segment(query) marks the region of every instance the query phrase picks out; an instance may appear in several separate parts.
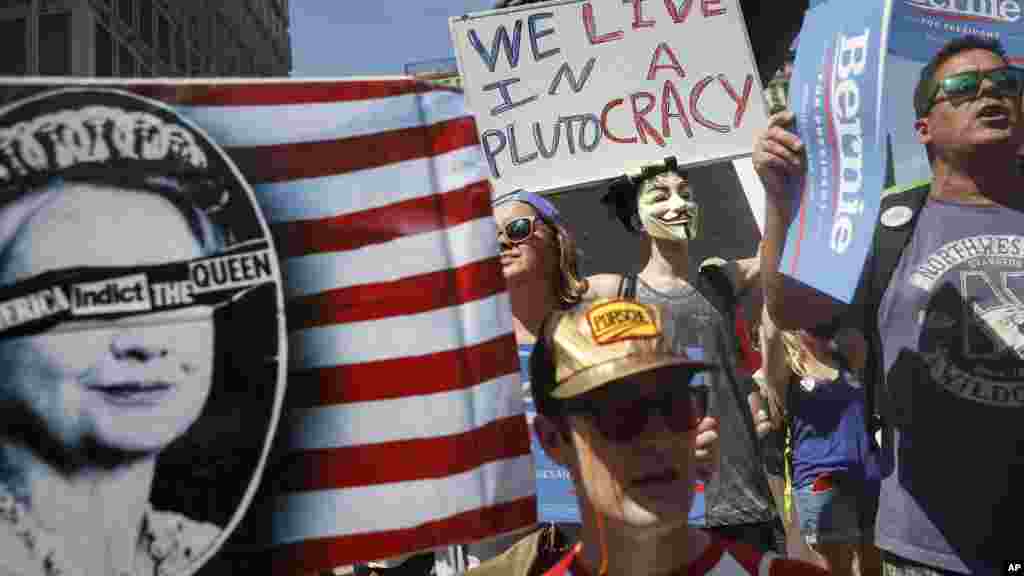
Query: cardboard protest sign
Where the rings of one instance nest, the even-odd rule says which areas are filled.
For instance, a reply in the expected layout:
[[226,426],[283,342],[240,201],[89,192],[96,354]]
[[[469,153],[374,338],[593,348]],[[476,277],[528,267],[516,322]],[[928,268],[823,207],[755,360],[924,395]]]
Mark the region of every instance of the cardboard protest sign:
[[[286,360],[282,288],[275,245],[244,174],[207,131],[166,105],[117,86],[5,85],[8,97],[0,109],[0,417],[4,423],[0,441],[0,524],[13,523],[0,529],[0,571],[51,573],[50,568],[77,573],[193,573],[215,554],[240,521],[257,488],[283,401]],[[114,526],[141,526],[126,532]]]
[[496,193],[517,189],[548,190],[619,176],[625,167],[676,156],[680,165],[694,165],[750,155],[754,135],[767,124],[761,87],[737,0],[670,0],[663,2],[599,2],[567,0],[451,18],[450,27],[469,106],[473,110]]
[[[247,572],[300,575],[487,538],[529,527],[536,522],[536,499],[508,299],[497,250],[486,163],[460,93],[404,78],[318,81],[2,80],[9,106],[0,113],[0,326],[0,404],[6,424],[15,414],[48,441],[33,453],[69,455],[65,463],[87,464],[89,456],[119,465],[127,452],[155,457],[151,502],[128,497],[149,492],[143,480],[105,508],[89,502],[91,525],[77,524],[73,537],[107,536],[95,526],[145,511],[159,526],[176,521],[185,531],[140,564],[167,574]],[[0,573],[13,561],[41,567],[48,550],[29,547],[0,530]],[[93,569],[89,561],[117,563],[96,540],[97,557],[71,547],[62,554],[90,574],[119,572],[106,565]],[[8,402],[8,387],[47,390],[58,415],[31,401]],[[58,369],[82,374],[83,389],[50,381]],[[163,432],[142,434],[160,415]],[[0,442],[26,442],[7,433]]]
[[[970,33],[1001,40],[1013,61],[1024,52],[1024,31],[1019,4],[1014,0],[957,1],[921,0],[878,0],[870,2],[819,2],[805,17],[790,89],[792,110],[797,114],[797,130],[807,148],[808,174],[795,220],[786,242],[781,271],[843,302],[850,302],[870,244],[884,187],[907,184],[932,177],[927,157],[914,129],[913,94],[923,65],[950,40]],[[821,275],[823,265],[835,273]]]

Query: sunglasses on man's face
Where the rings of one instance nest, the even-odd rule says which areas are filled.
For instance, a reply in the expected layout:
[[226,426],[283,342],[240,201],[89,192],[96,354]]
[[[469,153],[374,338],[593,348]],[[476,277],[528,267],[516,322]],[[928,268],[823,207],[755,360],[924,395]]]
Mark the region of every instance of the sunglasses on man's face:
[[976,98],[981,94],[981,90],[984,80],[988,79],[992,84],[992,92],[997,97],[1020,97],[1024,86],[1024,69],[1016,67],[1009,66],[985,71],[971,70],[958,73],[947,76],[937,83],[933,89],[928,110],[943,100],[949,100],[956,105]]
[[[582,415],[589,419],[603,436],[614,443],[626,443],[637,437],[647,428],[651,415],[659,412],[668,429],[677,433],[684,433],[696,428],[706,414],[708,387],[704,385],[691,385],[677,384],[664,387],[658,394],[642,398],[608,394],[595,397],[570,400],[565,403],[566,413]],[[692,378],[695,373],[686,378]]]
[[518,217],[511,220],[506,223],[503,228],[499,229],[499,240],[503,232],[505,237],[510,243],[515,244],[521,243],[527,240],[536,230],[536,223],[539,219],[533,215],[528,217]]

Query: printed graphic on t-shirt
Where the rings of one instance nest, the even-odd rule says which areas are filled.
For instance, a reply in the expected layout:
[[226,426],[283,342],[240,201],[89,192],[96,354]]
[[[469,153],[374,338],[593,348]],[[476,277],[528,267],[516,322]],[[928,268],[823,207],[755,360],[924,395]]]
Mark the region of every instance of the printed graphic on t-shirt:
[[[1024,357],[1021,353],[1021,328],[1024,324],[1024,236],[1020,211],[997,206],[977,207],[930,199],[919,215],[911,241],[907,245],[880,306],[878,316],[886,375],[882,407],[892,427],[886,455],[892,461],[882,479],[876,538],[877,546],[902,558],[944,570],[963,573],[994,573],[992,563],[1020,546],[1018,527],[1022,500],[1016,487],[1022,482],[1019,446],[1024,437],[1019,424],[1024,404]],[[983,477],[985,487],[963,498],[963,487],[975,485]]]
[[932,293],[917,312],[921,330],[920,345],[921,357],[933,381],[958,397],[986,405],[1013,408],[1024,406],[1024,237],[1012,235],[977,235],[948,243],[937,249],[912,271],[909,282],[917,288]]

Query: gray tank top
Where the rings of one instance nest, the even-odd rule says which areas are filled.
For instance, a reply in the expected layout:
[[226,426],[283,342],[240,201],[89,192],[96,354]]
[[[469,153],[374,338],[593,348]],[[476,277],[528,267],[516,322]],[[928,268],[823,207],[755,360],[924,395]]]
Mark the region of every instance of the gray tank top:
[[655,290],[638,277],[625,277],[621,293],[625,297],[664,306],[670,318],[665,323],[665,332],[675,351],[682,350],[692,357],[696,355],[721,364],[728,369],[706,374],[711,390],[709,397],[709,414],[718,420],[720,428],[720,470],[714,480],[705,487],[706,524],[712,527],[773,521],[776,515],[762,464],[762,459],[746,397],[753,388],[749,379],[740,380],[735,374],[736,359],[734,330],[724,322],[721,313],[693,286],[678,288],[666,293]]

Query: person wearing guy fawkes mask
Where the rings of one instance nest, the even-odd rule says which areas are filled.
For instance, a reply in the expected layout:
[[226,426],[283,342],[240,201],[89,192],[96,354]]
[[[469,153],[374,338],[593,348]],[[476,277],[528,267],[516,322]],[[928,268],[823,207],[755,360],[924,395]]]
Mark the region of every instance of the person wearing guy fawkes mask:
[[[762,550],[784,551],[782,526],[774,506],[762,464],[763,457],[753,415],[761,412],[751,379],[738,376],[735,371],[738,348],[732,319],[738,297],[758,283],[758,263],[756,258],[703,266],[697,278],[689,278],[688,244],[700,235],[700,208],[686,172],[678,167],[673,157],[664,162],[642,167],[613,184],[603,200],[628,230],[648,237],[650,256],[644,268],[637,275],[599,274],[587,278],[590,288],[586,298],[624,297],[665,306],[672,318],[665,326],[675,350],[701,354],[710,361],[721,363],[727,369],[711,375],[710,412],[721,422],[720,467],[717,473],[701,478],[706,482],[705,503],[707,528],[728,538],[748,543]],[[714,341],[693,341],[692,334],[714,334]],[[695,330],[692,323],[716,327],[712,330]]]

